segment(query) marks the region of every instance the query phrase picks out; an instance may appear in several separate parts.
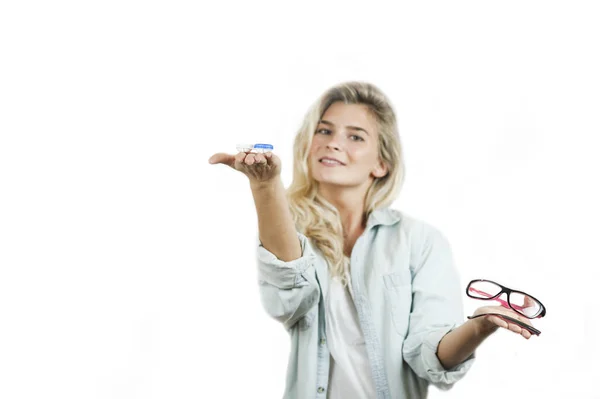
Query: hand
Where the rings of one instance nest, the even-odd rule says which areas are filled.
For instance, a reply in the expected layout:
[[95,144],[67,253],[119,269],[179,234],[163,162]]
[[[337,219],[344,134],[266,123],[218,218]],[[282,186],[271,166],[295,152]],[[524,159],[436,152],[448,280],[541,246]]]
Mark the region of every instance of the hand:
[[[521,335],[528,340],[532,336],[531,332],[515,323],[496,315],[487,315],[472,319],[479,322],[481,331],[488,332],[494,332],[499,327],[501,327]],[[495,313],[505,315],[532,327],[534,327],[529,319],[524,317],[513,311],[502,306],[484,306],[475,310],[473,317],[489,313]]]
[[220,163],[228,166],[246,175],[252,184],[259,184],[271,182],[280,175],[281,169],[281,162],[279,158],[271,152],[263,153],[251,153],[239,152],[236,156],[223,153],[214,154],[209,160],[210,165]]

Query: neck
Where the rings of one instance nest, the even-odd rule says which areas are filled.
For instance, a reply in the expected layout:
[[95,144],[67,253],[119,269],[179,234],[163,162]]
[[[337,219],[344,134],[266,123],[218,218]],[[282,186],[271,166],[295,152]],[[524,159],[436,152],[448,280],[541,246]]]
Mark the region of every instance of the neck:
[[339,187],[323,186],[319,188],[319,192],[324,198],[335,206],[340,215],[345,237],[351,236],[358,232],[362,232],[366,226],[366,219],[364,214],[366,189],[362,187]]

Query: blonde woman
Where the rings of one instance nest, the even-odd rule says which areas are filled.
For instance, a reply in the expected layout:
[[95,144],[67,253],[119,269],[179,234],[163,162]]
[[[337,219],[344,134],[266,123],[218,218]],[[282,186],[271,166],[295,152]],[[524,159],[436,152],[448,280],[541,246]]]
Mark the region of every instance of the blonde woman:
[[[258,245],[259,289],[266,312],[282,323],[291,336],[291,349],[284,397],[296,399],[313,398],[347,399],[380,398],[407,399],[426,398],[429,383],[446,390],[464,376],[474,360],[474,349],[500,326],[530,337],[529,332],[492,315],[463,322],[461,288],[448,242],[436,228],[389,207],[396,198],[403,180],[404,167],[395,114],[386,96],[374,85],[363,82],[347,82],[328,89],[310,109],[295,139],[293,182],[286,192],[280,179],[281,161],[274,153],[258,154],[241,152],[236,155],[214,154],[208,162],[228,165],[248,176],[258,215],[259,240]],[[491,309],[518,318],[515,313],[501,307],[482,307],[475,314]]]

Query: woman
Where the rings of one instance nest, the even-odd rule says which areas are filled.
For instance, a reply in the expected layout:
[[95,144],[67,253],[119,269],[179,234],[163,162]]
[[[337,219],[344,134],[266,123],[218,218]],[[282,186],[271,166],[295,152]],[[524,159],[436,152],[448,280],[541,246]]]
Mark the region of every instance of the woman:
[[[291,352],[288,367],[285,398],[425,398],[429,383],[447,390],[466,373],[474,360],[474,349],[500,326],[530,338],[530,332],[494,316],[484,316],[463,322],[461,288],[448,242],[436,228],[389,207],[396,198],[403,179],[403,161],[395,114],[386,96],[374,85],[361,82],[346,82],[325,92],[309,111],[295,140],[293,181],[286,193],[280,178],[281,160],[274,154],[239,153],[235,155],[214,154],[208,162],[226,164],[249,178],[258,216],[259,239],[258,248],[259,286],[264,307],[271,316],[282,322],[291,335]],[[508,315],[529,324],[528,320],[499,305],[477,309],[475,315],[492,311]]]

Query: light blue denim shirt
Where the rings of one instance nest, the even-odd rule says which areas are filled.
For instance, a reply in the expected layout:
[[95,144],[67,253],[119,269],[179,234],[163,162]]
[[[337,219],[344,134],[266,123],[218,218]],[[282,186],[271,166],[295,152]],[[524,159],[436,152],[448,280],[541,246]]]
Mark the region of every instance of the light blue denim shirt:
[[[351,255],[351,278],[358,318],[364,335],[367,352],[378,399],[409,399],[426,398],[429,383],[443,390],[448,389],[466,373],[474,361],[473,355],[452,369],[446,371],[439,361],[436,354],[438,343],[444,335],[463,322],[462,290],[448,241],[435,227],[393,209],[383,208],[370,213],[365,231],[356,242]],[[320,251],[303,234],[297,233],[301,242],[302,257],[289,262],[280,261],[258,241],[258,273],[261,301],[268,314],[283,324],[291,336],[291,346],[284,399],[326,398],[329,373],[329,354],[326,335],[324,299],[327,295],[329,277],[327,263]]]

